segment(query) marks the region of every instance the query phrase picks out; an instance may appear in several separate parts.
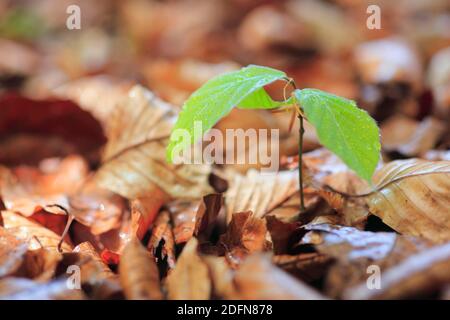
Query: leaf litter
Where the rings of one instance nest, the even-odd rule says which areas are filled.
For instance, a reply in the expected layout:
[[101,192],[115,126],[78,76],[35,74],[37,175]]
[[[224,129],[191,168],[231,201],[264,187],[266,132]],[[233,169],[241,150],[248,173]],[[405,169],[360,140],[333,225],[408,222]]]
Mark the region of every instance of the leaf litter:
[[[99,16],[112,16],[115,8],[129,37],[110,31],[112,22],[94,17],[91,23],[99,28],[83,31],[74,37],[61,30],[61,43],[72,43],[71,50],[47,40],[45,33],[34,40],[0,35],[0,299],[409,299],[426,298],[449,299],[450,293],[450,148],[449,42],[444,36],[417,20],[419,9],[421,18],[429,22],[449,15],[441,1],[428,1],[398,20],[395,5],[383,8],[389,21],[376,35],[367,34],[363,4],[320,1],[235,1],[217,6],[206,0],[196,1],[194,11],[191,2],[131,1],[98,5]],[[289,131],[290,115],[236,108],[214,127],[218,129],[279,129],[280,170],[275,175],[263,175],[259,170],[264,164],[174,165],[165,161],[169,136],[186,98],[206,81],[224,72],[235,71],[252,62],[286,71],[303,88],[313,87],[355,100],[376,120],[381,129],[381,155],[371,187],[319,143],[319,133],[307,122],[302,166],[306,211],[300,212],[298,173],[298,123]],[[80,268],[80,289],[67,288],[69,266]],[[271,102],[261,91],[242,102],[244,108],[258,98]],[[276,101],[281,100],[275,84],[264,88]],[[56,16],[57,3],[52,10],[41,15]],[[349,124],[344,133],[355,140]],[[329,147],[337,146],[334,141],[325,141]],[[231,99],[225,109],[233,108]]]

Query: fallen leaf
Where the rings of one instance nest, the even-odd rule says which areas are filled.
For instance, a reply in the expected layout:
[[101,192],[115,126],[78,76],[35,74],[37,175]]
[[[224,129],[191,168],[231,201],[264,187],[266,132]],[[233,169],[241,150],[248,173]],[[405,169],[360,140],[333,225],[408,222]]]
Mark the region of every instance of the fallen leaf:
[[[4,222],[4,227],[15,236],[28,242],[28,246],[30,250],[43,247],[47,249],[58,250],[58,245],[60,241],[61,237],[52,231],[40,225],[39,224],[11,211],[6,210],[1,212]],[[72,249],[71,244],[66,242],[66,240],[62,242],[61,250],[66,251],[71,251]]]
[[193,236],[185,246],[180,256],[174,269],[168,276],[166,280],[167,295],[170,300],[194,300],[209,299],[211,292],[211,280],[210,280],[208,267],[199,255],[197,251],[198,241]]
[[268,174],[262,174],[255,170],[249,170],[245,176],[235,174],[233,181],[230,182],[230,186],[225,195],[225,202],[227,210],[227,223],[231,222],[232,216],[235,212],[251,211],[254,212],[255,216],[260,218],[280,204],[296,192],[298,191],[298,171],[283,171],[278,173]]
[[264,251],[269,249],[271,245],[266,239],[267,233],[266,220],[257,217],[250,211],[234,214],[225,234],[220,237],[220,244],[224,246],[227,253],[226,255],[227,259],[232,266],[236,266],[240,264],[243,259],[249,254],[256,252]]
[[13,274],[20,268],[25,259],[25,255],[28,248],[28,244],[22,240],[20,240],[17,238],[6,229],[0,226],[0,278]]
[[448,271],[450,268],[450,242],[442,245],[438,245],[411,256],[400,263],[382,271],[381,286],[379,290],[370,290],[365,282],[350,288],[344,291],[343,297],[347,299],[401,299],[408,298],[413,296],[429,294],[435,292],[439,292],[441,287],[450,281],[450,275]]
[[450,199],[449,195],[450,185],[450,161],[429,161],[414,159],[408,160],[399,160],[389,163],[376,173],[374,180],[376,184],[376,190],[368,195],[366,199],[370,212],[379,217],[388,225],[395,230],[403,234],[423,237],[437,242],[450,240],[450,222],[449,215]]
[[300,244],[307,245],[313,245],[319,253],[337,261],[330,269],[327,274],[325,286],[325,292],[332,297],[338,298],[345,289],[366,280],[371,274],[367,273],[368,267],[372,265],[376,265],[382,270],[383,274],[388,267],[394,266],[410,256],[414,254],[430,247],[430,243],[417,238],[401,236],[391,232],[376,232],[361,231],[355,228],[328,224],[310,224],[305,226],[305,230],[310,230],[303,238]]
[[267,228],[270,234],[273,245],[274,254],[278,255],[288,253],[295,243],[296,241],[295,236],[296,236],[295,232],[299,229],[301,223],[295,222],[287,223],[279,220],[273,216],[266,216]]
[[235,290],[227,299],[246,300],[250,299],[263,300],[281,300],[285,299],[296,300],[320,300],[327,299],[314,289],[306,284],[294,278],[272,264],[269,257],[263,255],[257,254],[247,258],[236,272],[233,279]]
[[168,197],[166,193],[156,187],[151,194],[151,195],[143,197],[139,197],[131,201],[131,213],[132,225],[133,233],[136,234],[139,239],[142,239],[157,215],[162,205],[167,201]]
[[175,249],[175,244],[172,227],[170,224],[170,214],[166,211],[162,211],[157,217],[153,227],[151,237],[147,245],[148,249],[152,252],[155,257],[157,256],[157,250],[161,247],[161,259],[167,259],[167,264],[169,268],[174,269],[176,260]]
[[161,289],[158,269],[154,258],[150,252],[143,246],[137,238],[133,238],[125,247],[122,253],[119,265],[119,274],[121,283],[124,289],[125,296],[127,299],[138,300],[159,300],[163,299],[163,295]]
[[175,108],[159,99],[152,93],[139,86],[135,86],[130,90],[126,99],[116,107],[111,117],[111,129],[108,135],[108,141],[103,154],[103,163],[96,175],[96,180],[100,185],[129,199],[134,199],[152,194],[154,190],[161,189],[172,197],[191,198],[198,198],[207,193],[211,190],[207,182],[211,167],[207,165],[172,165],[167,163],[165,157],[165,147],[176,116]]

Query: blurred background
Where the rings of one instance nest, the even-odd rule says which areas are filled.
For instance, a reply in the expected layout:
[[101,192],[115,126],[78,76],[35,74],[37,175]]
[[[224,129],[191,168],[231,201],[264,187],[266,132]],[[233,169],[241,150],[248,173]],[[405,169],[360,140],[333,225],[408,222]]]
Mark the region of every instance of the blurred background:
[[[298,87],[314,87],[354,99],[378,121],[382,129],[384,160],[412,157],[448,160],[450,103],[450,0],[359,1],[355,0],[161,0],[93,1],[57,0],[21,1],[0,0],[0,95],[0,116],[0,162],[12,163],[18,158],[31,160],[37,156],[33,143],[21,137],[20,143],[11,133],[11,110],[19,114],[15,119],[26,119],[31,113],[19,113],[19,104],[11,102],[11,93],[18,94],[34,101],[59,98],[74,100],[79,106],[97,104],[93,115],[106,118],[110,107],[134,83],[142,84],[166,100],[178,106],[199,86],[213,76],[249,64],[260,64],[281,69],[294,78]],[[298,149],[297,131],[288,132],[290,114],[245,110],[235,110],[218,124],[218,128],[279,128],[281,132],[280,151],[282,156],[296,155]],[[67,6],[77,4],[81,11],[81,29],[67,30]],[[381,28],[368,28],[368,22],[373,12],[367,12],[370,4],[380,7]],[[74,151],[67,138],[55,142],[54,150],[48,151],[62,156]],[[305,150],[312,150],[319,146],[313,130],[308,125],[305,140]],[[276,84],[268,88],[275,98],[281,98],[283,84]]]

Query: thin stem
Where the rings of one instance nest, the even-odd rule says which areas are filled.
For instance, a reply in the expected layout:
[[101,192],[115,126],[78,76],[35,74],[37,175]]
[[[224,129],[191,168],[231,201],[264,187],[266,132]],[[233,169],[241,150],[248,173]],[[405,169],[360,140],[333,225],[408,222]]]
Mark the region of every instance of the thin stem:
[[[299,160],[298,170],[299,182],[300,204],[300,213],[303,213],[305,210],[304,198],[303,181],[302,165],[303,163],[303,141],[304,131],[303,120],[303,116],[299,113],[298,117],[300,126],[299,127],[299,148],[298,152]],[[297,88],[295,81],[291,78],[286,78],[287,83],[292,85],[294,92]],[[298,103],[297,101],[294,103]],[[295,97],[294,100],[295,102]]]
[[302,163],[304,162],[302,161],[303,155],[303,139],[304,133],[303,118],[299,113],[298,117],[300,126],[299,127],[299,148],[298,152],[299,160],[299,166],[298,171],[299,175],[300,199],[300,211],[301,213],[305,211],[304,199],[303,184]]

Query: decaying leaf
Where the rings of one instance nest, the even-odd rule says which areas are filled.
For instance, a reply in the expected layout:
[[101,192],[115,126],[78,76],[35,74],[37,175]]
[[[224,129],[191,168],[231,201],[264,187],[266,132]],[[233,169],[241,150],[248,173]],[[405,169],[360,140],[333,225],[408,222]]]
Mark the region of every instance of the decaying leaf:
[[411,256],[400,263],[383,271],[379,290],[370,290],[365,282],[349,288],[344,292],[343,296],[348,299],[397,299],[406,298],[420,294],[424,296],[427,294],[438,291],[445,284],[450,282],[450,275],[448,271],[450,268],[450,243],[447,243],[433,247]]
[[199,236],[201,233],[208,235],[211,231],[215,224],[216,220],[223,205],[223,201],[222,194],[209,194],[204,197],[200,203],[196,216],[196,220],[194,234],[195,236]]
[[[12,234],[18,238],[27,241],[30,250],[43,247],[47,249],[58,250],[58,245],[60,242],[61,236],[35,222],[28,219],[18,214],[11,211],[6,210],[1,212],[4,222],[4,227]],[[72,247],[70,243],[69,244],[66,239],[62,242],[61,249],[63,251],[71,251]]]
[[194,236],[184,247],[175,267],[166,279],[167,295],[169,299],[182,300],[194,300],[209,299],[211,292],[211,281],[209,277],[209,272],[208,267],[199,255],[197,251],[198,241]]
[[173,228],[174,238],[176,244],[186,243],[191,239],[194,234],[196,223],[196,218],[200,205],[200,200],[176,200],[170,202],[166,205],[167,209],[170,213],[173,224]]
[[172,197],[191,198],[198,198],[211,191],[206,179],[211,171],[209,165],[169,165],[165,159],[165,147],[176,116],[175,108],[162,101],[152,93],[139,86],[135,86],[130,90],[126,99],[116,107],[111,117],[111,127],[108,137],[108,142],[103,153],[103,164],[97,172],[96,180],[100,185],[129,199],[133,199],[151,194],[156,189],[160,188]]
[[127,299],[140,300],[146,299],[155,300],[159,300],[163,298],[161,290],[159,275],[158,269],[154,258],[150,252],[143,246],[137,238],[133,238],[124,248],[119,266],[119,274],[121,283],[124,289],[125,296]]
[[162,245],[161,252],[161,259],[167,258],[167,264],[169,268],[173,269],[175,266],[176,257],[175,254],[175,245],[172,227],[170,224],[170,214],[166,211],[162,211],[158,216],[154,224],[152,231],[151,237],[148,243],[148,248],[153,254],[156,258],[158,248]]
[[366,199],[370,212],[378,216],[388,225],[400,233],[423,237],[438,242],[450,240],[450,161],[428,161],[415,159],[394,161],[383,167],[375,176],[376,191],[369,194]]
[[266,240],[267,233],[266,220],[257,217],[250,211],[234,214],[225,234],[221,236],[220,243],[225,247],[227,259],[232,266],[239,265],[244,258],[249,254],[266,250],[270,248],[270,243]]
[[143,238],[149,227],[154,220],[161,206],[165,203],[168,198],[167,194],[160,189],[156,188],[147,196],[139,197],[131,201],[131,207],[132,223],[133,233],[136,234],[139,239]]
[[115,276],[115,275],[111,270],[101,259],[101,258],[91,243],[87,242],[83,242],[76,246],[72,252],[81,253],[91,258],[87,263],[83,265],[82,274],[83,282],[95,283]]
[[325,297],[315,290],[302,282],[292,277],[272,264],[269,257],[264,255],[256,254],[246,259],[234,276],[233,280],[235,289],[231,295],[226,298],[231,299],[255,299],[259,300],[276,299],[295,299],[299,300],[324,299]]
[[345,289],[366,280],[371,275],[367,273],[367,268],[372,265],[376,265],[383,273],[386,268],[393,266],[404,260],[414,254],[430,247],[430,243],[417,238],[401,236],[391,232],[375,232],[361,231],[355,228],[328,224],[311,224],[304,227],[309,231],[302,239],[301,244],[305,245],[313,245],[318,252],[337,261],[328,272],[326,280],[325,289],[326,293],[332,297],[339,297]]
[[231,221],[233,213],[246,211],[250,210],[254,213],[256,217],[262,217],[271,210],[295,193],[298,189],[298,172],[294,171],[286,171],[270,174],[262,174],[255,170],[249,170],[245,176],[236,174],[227,191],[225,197],[225,202],[227,210],[227,223]]
[[28,246],[26,242],[17,238],[6,229],[0,226],[0,278],[10,275],[17,271],[23,263]]
[[176,244],[185,243],[193,236],[199,236],[200,233],[208,234],[214,226],[217,217],[222,207],[223,202],[221,194],[208,194],[200,200],[179,200],[170,202],[166,206],[171,215],[174,227],[173,230],[175,242]]
[[281,254],[288,253],[289,251],[295,243],[295,232],[300,228],[300,223],[296,222],[287,223],[279,220],[273,216],[266,216],[267,228],[270,234],[273,245],[274,254]]

